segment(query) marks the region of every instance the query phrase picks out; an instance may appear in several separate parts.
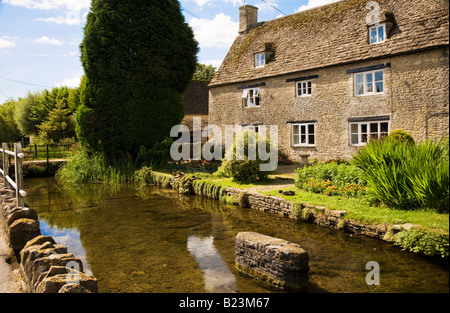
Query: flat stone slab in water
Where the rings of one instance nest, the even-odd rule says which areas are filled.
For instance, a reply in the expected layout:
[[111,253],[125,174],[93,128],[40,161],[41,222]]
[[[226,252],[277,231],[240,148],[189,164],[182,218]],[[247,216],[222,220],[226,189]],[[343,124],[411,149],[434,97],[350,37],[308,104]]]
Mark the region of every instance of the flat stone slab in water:
[[237,235],[235,243],[236,251],[236,268],[241,272],[257,279],[267,285],[277,289],[293,291],[307,291],[309,279],[309,256],[307,252],[298,245],[285,240],[272,237],[253,232],[242,232]]

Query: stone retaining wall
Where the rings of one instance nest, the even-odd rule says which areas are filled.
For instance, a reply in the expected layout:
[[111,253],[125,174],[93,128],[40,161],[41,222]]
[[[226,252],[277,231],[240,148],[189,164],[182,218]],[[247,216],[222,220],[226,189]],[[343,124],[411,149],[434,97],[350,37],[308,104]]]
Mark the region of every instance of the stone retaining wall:
[[160,175],[153,172],[152,179],[146,182],[153,184],[176,189],[185,194],[190,194],[220,200],[222,196],[232,197],[236,203],[243,207],[280,215],[293,219],[326,227],[343,230],[349,233],[362,235],[386,241],[391,243],[394,235],[403,230],[407,230],[416,225],[409,224],[391,225],[387,223],[376,225],[367,224],[360,221],[347,218],[347,212],[343,210],[334,210],[321,206],[317,206],[306,203],[295,206],[293,202],[281,197],[269,196],[256,192],[249,191],[228,187],[223,187],[212,183],[204,182],[200,179],[196,180],[185,178],[187,177]]
[[66,247],[55,242],[52,237],[42,236],[39,225],[38,214],[34,209],[17,207],[15,199],[15,192],[9,189],[4,187],[3,182],[0,182],[0,231],[3,231],[20,264],[20,272],[24,285],[25,291],[31,293],[71,293],[98,292],[97,278],[84,273],[81,260],[77,258],[72,254],[68,252]]

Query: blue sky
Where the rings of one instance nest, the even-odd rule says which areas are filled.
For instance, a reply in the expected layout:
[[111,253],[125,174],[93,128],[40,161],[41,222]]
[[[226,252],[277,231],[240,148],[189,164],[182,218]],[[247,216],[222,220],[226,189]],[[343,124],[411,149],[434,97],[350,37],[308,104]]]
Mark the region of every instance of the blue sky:
[[[83,73],[80,59],[79,45],[82,41],[86,15],[90,6],[90,0],[0,0],[0,104],[8,99],[26,96],[28,91],[37,91],[63,85],[76,88]],[[237,35],[239,14],[237,9],[245,2],[242,0],[180,0],[186,20],[193,29],[200,46],[200,51],[198,57],[200,63],[211,64],[218,67],[225,56],[229,48]],[[332,2],[337,0],[246,0],[247,4],[256,5],[259,9],[259,21],[274,19],[285,14],[291,14],[297,11]]]

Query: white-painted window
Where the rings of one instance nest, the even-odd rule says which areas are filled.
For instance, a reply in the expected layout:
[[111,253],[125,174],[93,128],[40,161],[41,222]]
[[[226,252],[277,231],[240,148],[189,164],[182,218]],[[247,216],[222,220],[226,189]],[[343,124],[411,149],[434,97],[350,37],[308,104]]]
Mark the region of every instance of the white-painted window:
[[308,80],[310,81],[301,81],[296,83],[297,89],[297,97],[300,97],[311,96],[312,90],[312,81]]
[[385,24],[380,25],[374,26],[369,28],[369,32],[370,44],[374,44],[381,43],[385,42],[386,38],[386,29]]
[[245,89],[244,88],[242,97],[243,101],[243,107],[245,108],[258,107],[260,104],[260,92],[259,88],[251,88],[249,89]]
[[354,73],[354,80],[355,96],[369,95],[378,94],[384,94],[384,70],[378,70],[376,71],[365,72],[359,73]]
[[252,131],[256,133],[259,133],[259,125],[246,125],[245,127],[244,125],[244,130],[248,130]]
[[258,53],[256,54],[255,55],[255,68],[260,68],[265,66],[266,62],[265,53]]
[[362,146],[367,144],[369,140],[376,139],[380,139],[385,137],[389,135],[389,122],[384,121],[382,122],[372,121],[374,122],[364,122],[350,123],[350,139],[351,145],[358,146]]
[[316,127],[315,123],[295,123],[297,124],[292,124],[292,131],[291,129],[292,136],[291,140],[292,142],[292,146],[315,146],[316,144]]

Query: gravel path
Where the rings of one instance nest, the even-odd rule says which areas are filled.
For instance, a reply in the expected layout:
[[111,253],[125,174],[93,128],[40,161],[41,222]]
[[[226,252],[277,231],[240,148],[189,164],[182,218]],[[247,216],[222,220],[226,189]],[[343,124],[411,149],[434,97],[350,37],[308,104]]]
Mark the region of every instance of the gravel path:
[[18,264],[12,263],[11,255],[13,253],[7,244],[3,234],[0,230],[0,293],[23,293],[22,285],[19,272],[18,271]]

